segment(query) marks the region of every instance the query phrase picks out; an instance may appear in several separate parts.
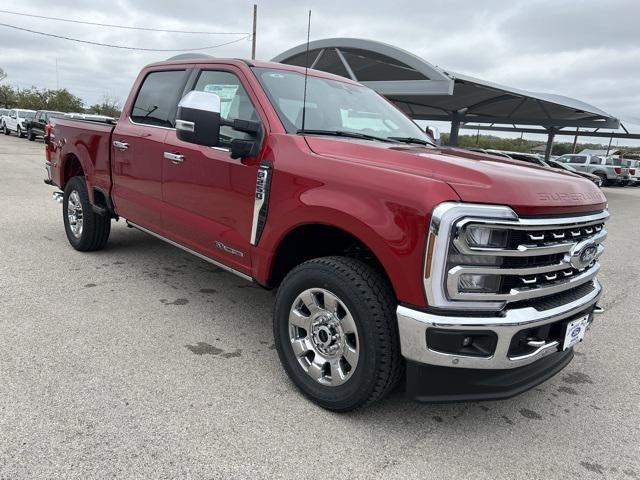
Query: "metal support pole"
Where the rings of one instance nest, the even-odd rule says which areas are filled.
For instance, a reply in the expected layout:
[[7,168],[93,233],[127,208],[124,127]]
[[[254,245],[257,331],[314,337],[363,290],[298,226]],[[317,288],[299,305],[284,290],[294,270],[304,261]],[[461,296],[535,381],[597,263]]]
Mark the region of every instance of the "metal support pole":
[[548,129],[548,138],[545,151],[545,160],[549,160],[552,153],[553,146],[556,130],[554,129]]
[[611,146],[613,137],[611,135],[607,149],[606,156],[608,156],[610,151]]
[[576,130],[576,134],[574,137],[574,139],[572,149],[572,154],[574,154],[576,153],[577,143],[579,131],[579,126]]
[[257,19],[257,4],[253,4],[253,20],[252,41],[252,54],[251,58],[255,60],[256,52],[256,41]]
[[457,146],[458,140],[458,136],[460,125],[460,119],[454,116],[451,123],[451,127],[449,139],[449,146]]

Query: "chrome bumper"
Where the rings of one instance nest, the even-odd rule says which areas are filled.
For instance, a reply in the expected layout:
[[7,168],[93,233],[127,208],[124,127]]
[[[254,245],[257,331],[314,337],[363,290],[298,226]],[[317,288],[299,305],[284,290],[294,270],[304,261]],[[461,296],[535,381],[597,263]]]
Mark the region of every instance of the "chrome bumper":
[[[408,360],[425,364],[451,367],[477,369],[510,369],[530,364],[550,354],[558,351],[561,346],[558,341],[551,341],[541,346],[531,353],[520,357],[510,357],[508,353],[512,337],[523,328],[532,328],[568,318],[583,311],[596,304],[602,292],[602,288],[598,281],[594,279],[594,290],[582,298],[558,307],[543,311],[539,311],[532,307],[507,310],[502,316],[494,317],[445,316],[428,313],[401,306],[397,307],[397,313],[402,355]],[[426,331],[430,328],[461,330],[492,330],[498,337],[495,353],[489,357],[474,357],[438,352],[429,349],[426,342]]]

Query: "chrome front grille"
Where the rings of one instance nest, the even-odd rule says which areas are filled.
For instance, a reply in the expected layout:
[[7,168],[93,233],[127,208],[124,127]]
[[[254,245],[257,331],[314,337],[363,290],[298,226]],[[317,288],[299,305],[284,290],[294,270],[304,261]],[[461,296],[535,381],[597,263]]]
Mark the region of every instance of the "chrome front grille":
[[[580,217],[567,220],[554,218],[552,224],[543,224],[544,220],[520,219],[516,221],[496,221],[480,219],[466,219],[456,224],[452,232],[451,248],[464,255],[467,262],[448,267],[446,278],[447,296],[452,300],[495,301],[514,302],[556,294],[594,280],[600,268],[598,261],[604,250],[602,243],[607,235],[604,223],[608,215],[606,211],[582,221]],[[466,232],[471,227],[481,227],[493,230],[506,231],[506,244],[503,248],[479,247],[470,245]],[[499,277],[499,288],[490,292],[468,292],[460,289],[460,280],[463,275],[494,275]],[[475,265],[474,257],[489,257],[496,258],[497,266]],[[586,247],[595,249],[582,264],[580,256]]]
[[593,285],[600,267],[598,260],[604,250],[603,243],[607,235],[605,223],[609,216],[606,210],[591,214],[528,218],[520,218],[510,207],[502,206],[448,202],[439,205],[433,211],[425,256],[424,273],[425,293],[430,306],[452,310],[501,310],[508,304],[518,305],[538,303],[549,297],[555,297],[569,291],[579,291],[578,286]]

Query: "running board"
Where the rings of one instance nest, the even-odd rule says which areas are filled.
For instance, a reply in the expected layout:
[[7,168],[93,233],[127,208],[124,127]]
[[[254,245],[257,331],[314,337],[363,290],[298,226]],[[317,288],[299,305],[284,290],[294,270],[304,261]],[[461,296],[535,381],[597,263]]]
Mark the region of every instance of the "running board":
[[252,282],[254,281],[252,277],[208,257],[195,251],[176,242],[143,227],[126,219],[127,226],[134,228],[153,236],[165,242],[181,249],[228,272],[236,275],[245,280]]

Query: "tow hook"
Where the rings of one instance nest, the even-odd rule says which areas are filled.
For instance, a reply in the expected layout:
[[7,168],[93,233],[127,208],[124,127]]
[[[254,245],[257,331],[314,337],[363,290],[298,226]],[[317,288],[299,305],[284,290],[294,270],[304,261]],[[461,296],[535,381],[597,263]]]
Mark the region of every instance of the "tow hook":
[[52,200],[56,201],[56,202],[61,204],[63,201],[63,197],[64,193],[60,191],[59,191],[52,193]]
[[596,305],[593,310],[593,313],[596,314],[601,314],[605,312],[605,309],[602,307],[598,305]]

